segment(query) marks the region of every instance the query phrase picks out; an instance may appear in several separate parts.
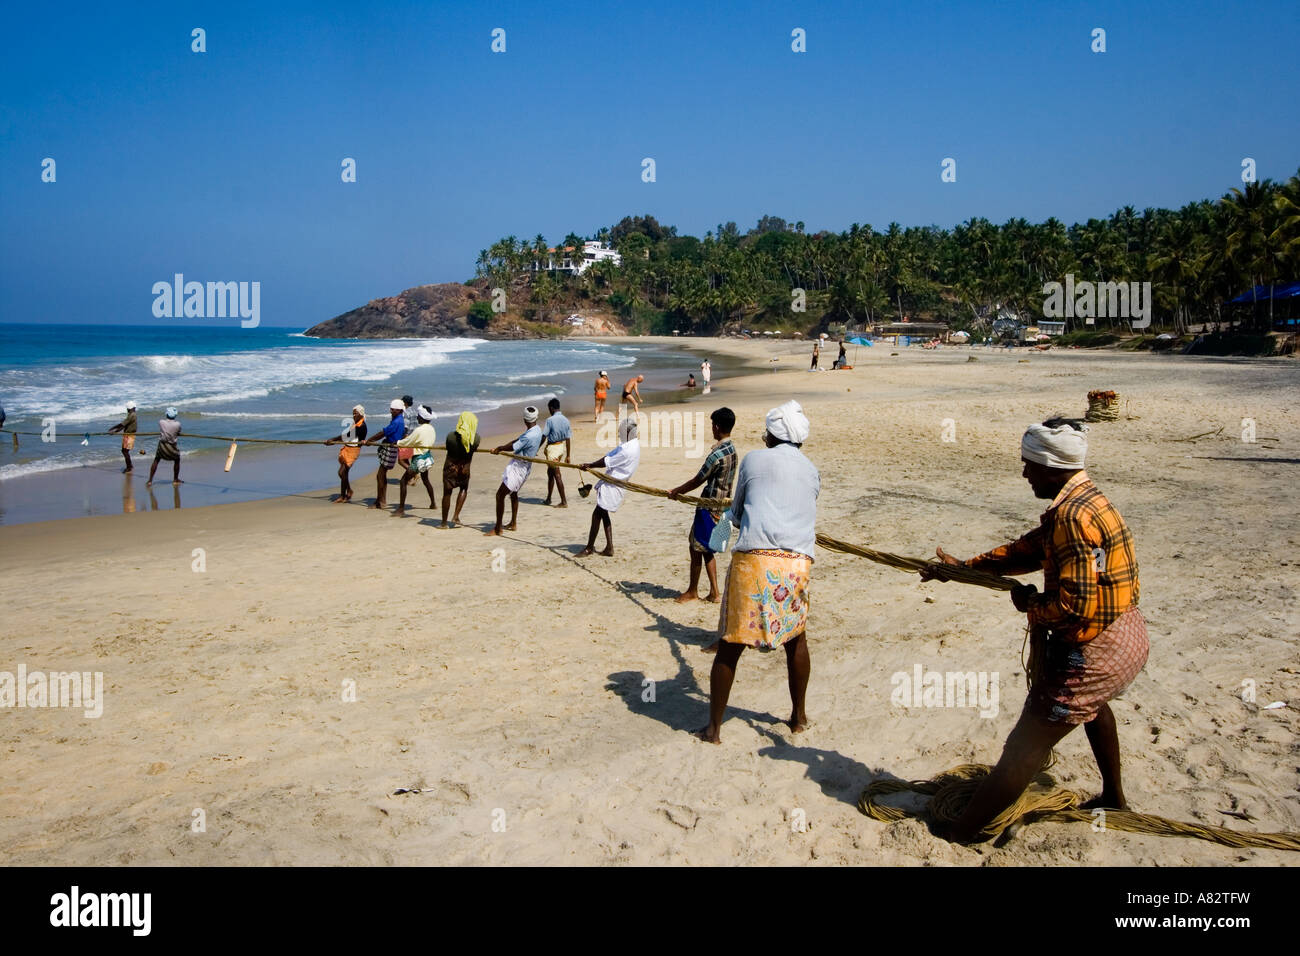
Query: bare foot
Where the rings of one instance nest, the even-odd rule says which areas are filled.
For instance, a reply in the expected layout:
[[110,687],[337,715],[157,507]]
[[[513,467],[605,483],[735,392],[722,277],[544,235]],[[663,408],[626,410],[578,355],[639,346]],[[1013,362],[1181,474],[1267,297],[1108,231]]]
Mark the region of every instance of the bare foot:
[[800,733],[807,729],[811,723],[805,715],[798,717],[793,715],[787,723],[793,733]]
[[484,533],[487,536],[499,536],[502,534],[502,530],[499,528],[495,528]]
[[173,484],[179,484],[184,483],[184,481],[178,478],[173,480]]
[[146,482],[146,486],[152,486],[153,482],[154,481],[150,480]]
[[674,599],[676,603],[683,604],[700,599],[696,591],[688,590],[680,594]]
[[1088,811],[1096,809],[1127,811],[1131,809],[1125,800],[1116,800],[1104,793],[1081,804],[1080,809]]
[[401,517],[405,516],[406,510],[405,506],[399,505],[394,511],[391,516],[394,517]]
[[720,642],[718,639],[713,642],[705,647],[701,648],[701,652],[716,652],[719,646]]
[[552,500],[549,498],[544,500],[543,504],[549,506],[552,504]]
[[334,503],[343,503],[347,502],[348,498],[343,495],[339,495],[334,499]]
[[563,501],[554,507],[559,508],[567,508],[567,502]]
[[614,555],[614,551],[611,546],[599,552],[602,556],[613,557]]
[[720,603],[720,597],[717,593],[712,593],[703,598],[703,600],[709,603]]
[[377,501],[369,505],[369,509],[375,510],[378,509],[382,509],[386,507],[386,503]]
[[436,510],[436,506],[435,502],[431,499],[429,506],[430,511]]
[[446,529],[449,527],[447,521],[443,520],[439,525],[440,529]]
[[576,555],[580,557],[590,556],[596,553],[592,547],[586,547],[581,551]]
[[517,530],[516,523],[512,521],[511,523],[505,526],[505,530],[513,532]]
[[694,735],[703,742],[712,743],[716,745],[720,744],[720,736],[718,728],[711,724]]

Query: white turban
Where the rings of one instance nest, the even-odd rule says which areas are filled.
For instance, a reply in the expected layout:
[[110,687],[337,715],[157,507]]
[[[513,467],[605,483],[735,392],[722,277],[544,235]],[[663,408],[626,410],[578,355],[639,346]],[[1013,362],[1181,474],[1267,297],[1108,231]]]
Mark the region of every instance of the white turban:
[[797,401],[791,400],[769,411],[766,417],[766,431],[779,441],[786,441],[796,444],[802,444],[809,436],[810,424]]
[[1086,427],[1081,431],[1067,424],[1052,428],[1036,423],[1027,429],[1022,439],[1021,448],[1021,458],[1052,468],[1066,470],[1084,469],[1087,449]]
[[533,406],[529,406],[524,409],[524,421],[529,424],[536,423],[539,414],[537,408]]
[[434,418],[434,414],[430,408],[425,405],[418,406],[417,415],[418,419],[425,422],[431,422]]

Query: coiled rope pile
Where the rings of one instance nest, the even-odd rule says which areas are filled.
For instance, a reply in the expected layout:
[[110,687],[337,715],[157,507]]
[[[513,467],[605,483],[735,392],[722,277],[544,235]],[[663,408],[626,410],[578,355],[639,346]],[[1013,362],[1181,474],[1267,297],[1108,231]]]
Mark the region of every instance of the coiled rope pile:
[[[1101,823],[1104,829],[1149,835],[1193,837],[1234,848],[1257,848],[1300,851],[1300,833],[1249,833],[1211,825],[1181,822],[1150,814],[1108,809],[1101,815],[1096,811],[1081,809],[1084,797],[1076,792],[1034,782],[1018,799],[985,827],[979,835],[993,839],[1015,823],[1040,821]],[[967,764],[950,769],[929,780],[915,781],[884,780],[873,782],[864,789],[857,803],[859,811],[875,820],[892,824],[909,817],[924,817],[939,823],[949,824],[958,819],[982,780],[992,771],[988,765]],[[903,792],[912,792],[930,796],[928,803],[921,810],[912,810],[880,802],[880,797]]]

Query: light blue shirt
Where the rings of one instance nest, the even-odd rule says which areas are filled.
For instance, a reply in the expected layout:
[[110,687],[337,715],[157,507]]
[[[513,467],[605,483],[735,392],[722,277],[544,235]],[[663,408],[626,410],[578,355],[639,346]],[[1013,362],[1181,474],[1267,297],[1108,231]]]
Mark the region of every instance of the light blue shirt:
[[512,450],[517,454],[527,457],[537,457],[543,438],[541,429],[535,423],[518,437],[512,446]]
[[570,422],[562,413],[557,412],[546,420],[544,433],[546,443],[562,442],[572,438],[572,431]]
[[816,468],[801,450],[788,443],[752,451],[741,460],[730,509],[732,523],[740,526],[740,534],[735,547],[736,551],[781,550],[814,556],[816,503],[820,488],[820,477]]

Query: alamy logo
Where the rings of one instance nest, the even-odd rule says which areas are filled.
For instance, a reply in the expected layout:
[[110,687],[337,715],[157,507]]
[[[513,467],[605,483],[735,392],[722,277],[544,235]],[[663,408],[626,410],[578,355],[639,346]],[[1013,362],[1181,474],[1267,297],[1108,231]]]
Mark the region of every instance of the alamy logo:
[[184,281],[183,274],[174,274],[174,282],[160,281],[153,284],[152,294],[156,297],[153,306],[153,315],[158,318],[213,318],[240,317],[242,328],[256,328],[260,323],[260,281],[210,282]]
[[1076,281],[1072,274],[1067,274],[1064,283],[1050,282],[1041,286],[1044,295],[1043,316],[1050,319],[1083,318],[1088,325],[1094,325],[1096,318],[1124,318],[1132,320],[1131,327],[1135,330],[1147,328],[1151,320],[1152,290],[1150,282],[1094,282],[1086,280]]
[[51,898],[50,925],[56,927],[131,927],[134,936],[149,936],[151,929],[151,893],[81,893],[78,886],[73,885],[69,893],[56,893]]
[[84,717],[94,719],[102,717],[104,701],[103,687],[104,681],[103,672],[57,672],[28,671],[25,664],[19,664],[16,674],[0,670],[0,708],[59,708],[82,709]]
[[891,696],[891,705],[907,708],[924,707],[928,708],[941,707],[955,708],[978,707],[980,716],[984,718],[996,717],[999,711],[999,672],[942,672],[924,669],[918,662],[911,673],[899,671],[891,675],[891,684],[895,686]]

